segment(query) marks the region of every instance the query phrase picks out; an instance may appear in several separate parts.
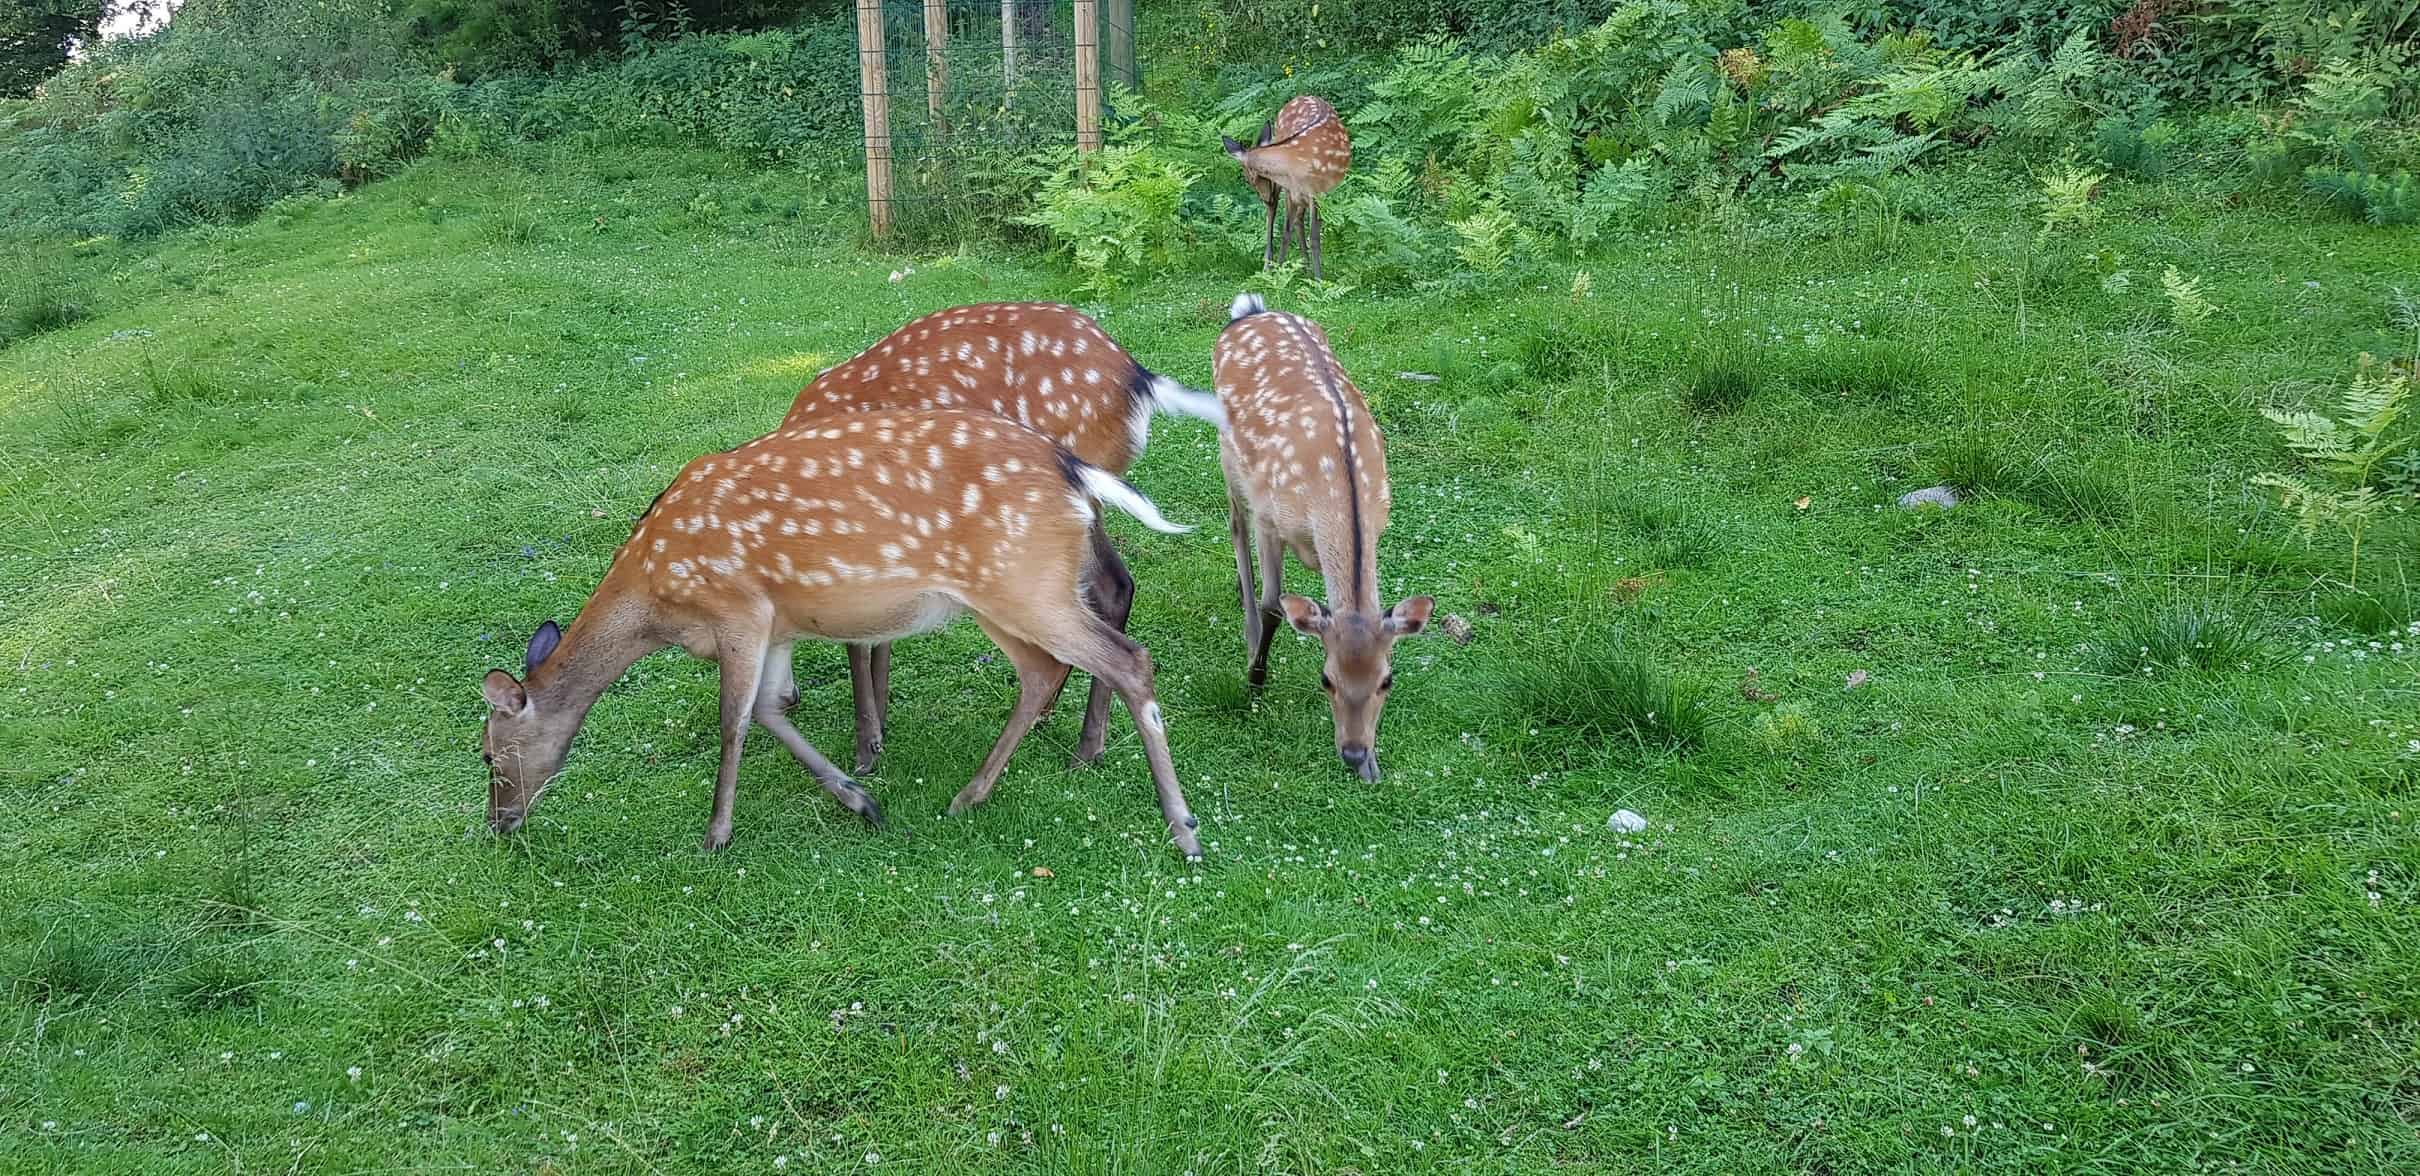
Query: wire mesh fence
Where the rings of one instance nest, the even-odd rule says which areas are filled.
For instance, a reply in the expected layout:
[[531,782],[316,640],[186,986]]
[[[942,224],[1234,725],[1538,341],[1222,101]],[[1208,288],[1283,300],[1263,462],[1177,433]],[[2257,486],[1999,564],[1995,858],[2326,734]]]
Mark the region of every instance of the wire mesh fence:
[[1132,88],[1141,84],[1132,28],[1132,0],[858,0],[859,69],[865,117],[869,220],[875,236],[913,239],[959,235],[1018,216],[1060,159],[1099,145],[1104,80]]

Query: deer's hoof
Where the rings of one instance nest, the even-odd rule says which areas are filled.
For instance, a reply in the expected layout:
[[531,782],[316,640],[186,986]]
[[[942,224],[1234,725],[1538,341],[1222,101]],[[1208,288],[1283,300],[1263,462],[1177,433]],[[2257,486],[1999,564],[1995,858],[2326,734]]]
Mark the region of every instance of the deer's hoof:
[[733,832],[728,828],[710,828],[702,843],[702,851],[709,854],[722,852],[729,845]]
[[853,809],[872,831],[881,831],[887,828],[887,820],[879,804],[870,797],[860,793],[863,806]]

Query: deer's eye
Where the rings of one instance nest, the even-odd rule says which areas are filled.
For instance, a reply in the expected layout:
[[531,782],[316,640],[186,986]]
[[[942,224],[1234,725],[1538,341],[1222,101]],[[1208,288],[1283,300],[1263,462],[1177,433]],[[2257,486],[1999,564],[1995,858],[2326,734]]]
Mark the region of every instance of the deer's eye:
[[1324,690],[1332,693],[1335,689],[1335,685],[1329,675],[1323,670],[1321,677],[1321,684]]
[[1390,671],[1382,680],[1379,687],[1381,692],[1391,691],[1395,679],[1394,674]]

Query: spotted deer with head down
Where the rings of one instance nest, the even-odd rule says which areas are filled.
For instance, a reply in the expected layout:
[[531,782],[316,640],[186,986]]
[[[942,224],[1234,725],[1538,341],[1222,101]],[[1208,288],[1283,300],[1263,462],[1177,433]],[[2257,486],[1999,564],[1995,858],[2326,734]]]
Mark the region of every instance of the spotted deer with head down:
[[[1222,135],[1225,152],[1238,161],[1249,184],[1262,199],[1266,211],[1264,264],[1284,264],[1289,239],[1299,241],[1315,278],[1322,277],[1321,223],[1316,200],[1343,180],[1350,167],[1351,138],[1331,104],[1317,96],[1303,95],[1290,100],[1261,130],[1256,142],[1249,145]],[[1282,198],[1285,208],[1283,233],[1278,232],[1278,206]]]
[[569,628],[541,625],[527,649],[523,676],[496,669],[485,676],[482,751],[490,773],[487,823],[499,834],[514,832],[558,773],[591,706],[638,658],[671,644],[720,665],[721,755],[705,846],[718,851],[731,839],[738,763],[750,722],[766,727],[842,805],[878,826],[882,811],[861,785],[820,754],[788,721],[778,696],[794,643],[805,638],[869,644],[931,631],[970,611],[1018,671],[1020,696],[997,742],[949,809],[956,813],[985,800],[1019,742],[1062,688],[1073,665],[1120,693],[1139,730],[1164,817],[1180,849],[1198,857],[1196,826],[1172,769],[1148,653],[1090,609],[1079,595],[1097,551],[1090,537],[1102,504],[1115,506],[1158,530],[1182,531],[1122,479],[1076,458],[1036,432],[989,414],[944,411],[869,413],[796,422],[744,446],[692,461],[644,513]]
[[[1280,617],[1300,632],[1319,638],[1325,652],[1321,683],[1332,705],[1337,753],[1367,782],[1379,779],[1376,740],[1379,717],[1392,686],[1391,651],[1397,639],[1423,631],[1434,609],[1432,597],[1413,595],[1386,609],[1379,598],[1378,540],[1386,528],[1391,501],[1381,436],[1363,398],[1341,367],[1319,326],[1297,315],[1268,311],[1258,295],[1239,295],[1216,348],[1215,384],[1229,424],[1221,433],[1221,457],[1229,492],[1232,535],[1246,625],[1248,683],[1265,684],[1269,649]],[[1327,603],[1283,593],[1282,561],[1288,552],[1324,579]]]
[[[1088,317],[1071,306],[1048,303],[993,303],[950,307],[912,320],[858,355],[818,375],[796,398],[785,426],[832,414],[894,409],[962,409],[1007,417],[1040,432],[1089,464],[1121,477],[1142,454],[1154,412],[1222,421],[1217,399],[1146,369]],[[888,711],[890,652],[887,642],[847,645],[856,711],[856,772],[869,773],[878,759]],[[1134,580],[1097,523],[1091,531],[1093,576],[1084,587],[1095,608],[1117,630],[1124,631],[1134,596]],[[1109,687],[1097,678],[1092,685],[1074,757],[1078,763],[1096,763],[1105,749]],[[792,668],[776,667],[785,704],[798,699]]]

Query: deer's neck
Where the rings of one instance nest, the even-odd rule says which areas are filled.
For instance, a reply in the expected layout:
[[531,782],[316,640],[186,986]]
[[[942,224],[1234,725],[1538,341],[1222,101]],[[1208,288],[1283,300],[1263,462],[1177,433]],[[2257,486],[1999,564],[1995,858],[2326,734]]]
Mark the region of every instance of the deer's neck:
[[531,697],[545,712],[559,715],[576,730],[595,701],[640,658],[666,644],[652,635],[643,609],[633,605],[591,598],[564,634],[558,648],[530,678]]
[[[1328,603],[1332,611],[1380,612],[1376,550],[1376,534],[1369,530],[1369,520],[1365,516],[1339,527],[1335,542],[1322,544],[1320,565]],[[1356,521],[1363,529],[1357,542],[1349,531]]]

